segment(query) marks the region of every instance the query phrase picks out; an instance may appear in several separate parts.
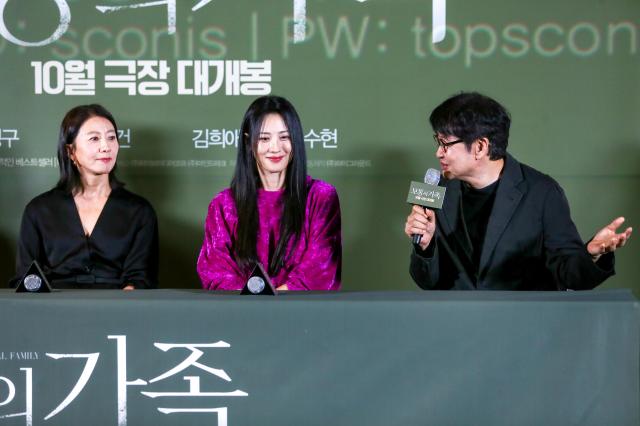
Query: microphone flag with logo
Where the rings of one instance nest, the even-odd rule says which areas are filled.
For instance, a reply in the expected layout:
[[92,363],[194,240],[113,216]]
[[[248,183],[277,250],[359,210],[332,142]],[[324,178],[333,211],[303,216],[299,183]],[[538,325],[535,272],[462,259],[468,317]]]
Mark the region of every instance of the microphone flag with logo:
[[[441,176],[441,172],[433,168],[429,168],[426,172],[424,178],[424,183],[413,181],[411,182],[407,199],[407,203],[414,205],[419,205],[426,208],[433,209],[441,209],[443,204],[446,188],[438,185]],[[422,236],[421,234],[413,234],[412,241],[415,244],[419,244]]]

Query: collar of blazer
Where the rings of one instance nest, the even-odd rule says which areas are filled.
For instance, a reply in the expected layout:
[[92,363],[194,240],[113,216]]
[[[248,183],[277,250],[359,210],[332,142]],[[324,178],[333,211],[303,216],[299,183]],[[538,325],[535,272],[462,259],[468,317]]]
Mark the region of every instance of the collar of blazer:
[[[507,153],[504,167],[487,227],[480,260],[479,271],[479,276],[483,276],[483,272],[487,269],[496,246],[526,191],[521,165],[515,158]],[[453,235],[459,245],[468,249],[468,244],[455,230],[458,223],[460,213],[461,183],[458,179],[443,182],[447,188],[447,192],[442,209],[437,216],[443,233],[443,237],[447,238]]]

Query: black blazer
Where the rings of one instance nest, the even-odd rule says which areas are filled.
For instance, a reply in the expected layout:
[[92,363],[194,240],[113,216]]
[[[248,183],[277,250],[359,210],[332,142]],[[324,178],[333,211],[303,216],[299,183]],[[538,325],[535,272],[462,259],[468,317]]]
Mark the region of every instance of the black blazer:
[[507,154],[504,167],[487,227],[480,258],[479,269],[476,274],[472,264],[472,248],[463,224],[461,214],[461,183],[458,179],[445,182],[447,190],[442,210],[436,211],[436,230],[434,239],[424,252],[415,245],[411,254],[410,273],[415,282],[423,289],[440,289],[547,290],[592,289],[613,274],[614,257],[612,253],[601,256],[597,263],[593,262],[571,219],[568,203],[563,191],[555,180],[519,162]]

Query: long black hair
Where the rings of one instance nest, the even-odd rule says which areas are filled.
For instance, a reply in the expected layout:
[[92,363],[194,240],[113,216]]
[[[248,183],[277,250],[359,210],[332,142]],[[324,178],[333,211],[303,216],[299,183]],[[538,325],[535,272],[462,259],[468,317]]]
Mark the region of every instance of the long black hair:
[[287,167],[284,185],[283,208],[280,224],[280,237],[273,255],[268,266],[268,274],[276,275],[284,263],[289,242],[293,237],[294,245],[301,233],[304,221],[307,194],[306,179],[306,157],[303,131],[299,116],[291,103],[284,98],[276,96],[265,96],[257,99],[250,105],[244,116],[241,127],[236,166],[231,186],[238,216],[237,233],[234,249],[237,263],[246,270],[258,261],[256,247],[259,219],[257,207],[257,190],[261,185],[256,158],[256,148],[264,119],[268,114],[279,114],[288,130],[292,147],[290,161]]
[[[105,108],[98,104],[90,104],[77,106],[68,111],[62,121],[59,133],[57,154],[59,163],[60,177],[56,187],[66,192],[74,194],[83,189],[82,183],[78,169],[69,156],[69,147],[73,146],[80,129],[85,122],[93,117],[101,117],[106,119],[113,125],[117,139],[118,129],[115,120],[111,113]],[[123,186],[123,185],[115,176],[116,167],[115,164],[109,175],[109,182],[112,189]]]

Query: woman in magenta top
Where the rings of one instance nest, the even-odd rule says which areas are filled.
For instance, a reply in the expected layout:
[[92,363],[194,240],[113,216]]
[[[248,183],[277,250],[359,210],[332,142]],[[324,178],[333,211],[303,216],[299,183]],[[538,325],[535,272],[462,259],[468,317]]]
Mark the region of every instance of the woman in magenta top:
[[204,241],[197,263],[197,270],[204,288],[212,290],[241,290],[257,262],[262,263],[277,290],[338,290],[340,286],[341,262],[341,225],[339,201],[335,188],[329,184],[307,176],[304,135],[299,117],[292,104],[282,97],[264,96],[254,101],[245,114],[241,128],[236,167],[230,187],[219,193],[210,203],[206,220]]

